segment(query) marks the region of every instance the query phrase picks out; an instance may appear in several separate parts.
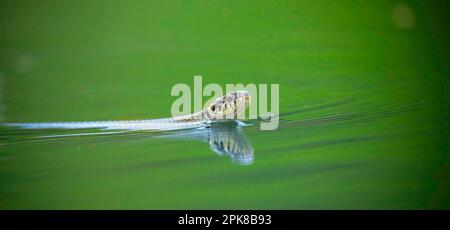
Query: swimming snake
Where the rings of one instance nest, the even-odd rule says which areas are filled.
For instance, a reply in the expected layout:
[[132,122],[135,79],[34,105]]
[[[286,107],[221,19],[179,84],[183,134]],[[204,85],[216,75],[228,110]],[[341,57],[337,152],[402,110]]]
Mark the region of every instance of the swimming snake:
[[92,121],[70,122],[47,122],[25,123],[6,123],[2,125],[6,126],[17,127],[27,129],[76,129],[95,128],[107,130],[159,130],[163,131],[194,128],[207,127],[213,122],[227,119],[228,118],[236,118],[238,114],[246,109],[250,102],[250,94],[246,91],[236,91],[227,94],[214,100],[202,110],[189,115],[168,118],[133,120],[109,121]]

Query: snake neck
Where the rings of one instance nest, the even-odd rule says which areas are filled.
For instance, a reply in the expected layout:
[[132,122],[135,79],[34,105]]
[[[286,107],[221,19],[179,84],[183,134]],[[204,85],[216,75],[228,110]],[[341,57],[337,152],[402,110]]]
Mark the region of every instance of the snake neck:
[[210,120],[211,120],[206,110],[204,110],[191,114],[172,118],[174,122],[206,122]]

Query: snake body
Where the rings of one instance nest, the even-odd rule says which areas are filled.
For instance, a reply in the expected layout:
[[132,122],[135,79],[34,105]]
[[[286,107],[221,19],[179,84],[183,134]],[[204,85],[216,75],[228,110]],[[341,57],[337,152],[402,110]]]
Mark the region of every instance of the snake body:
[[214,121],[226,119],[230,117],[236,117],[238,113],[244,110],[249,105],[250,99],[250,94],[246,91],[237,91],[229,93],[222,97],[217,98],[201,111],[188,115],[170,118],[135,120],[111,121],[92,121],[70,122],[47,122],[25,123],[6,123],[5,126],[16,127],[27,129],[78,129],[95,128],[109,130],[171,130],[195,128],[206,127],[212,122]]

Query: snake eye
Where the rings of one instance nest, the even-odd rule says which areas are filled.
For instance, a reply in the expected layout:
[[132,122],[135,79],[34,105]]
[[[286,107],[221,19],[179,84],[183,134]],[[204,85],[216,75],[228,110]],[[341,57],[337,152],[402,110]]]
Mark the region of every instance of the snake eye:
[[211,108],[212,111],[214,112],[216,108],[216,105],[212,105]]

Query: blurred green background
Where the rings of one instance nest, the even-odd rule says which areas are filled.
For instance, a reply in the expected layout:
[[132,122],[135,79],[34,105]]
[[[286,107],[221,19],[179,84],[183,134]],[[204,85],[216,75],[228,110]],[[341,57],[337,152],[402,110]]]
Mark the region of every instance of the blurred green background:
[[243,131],[254,147],[254,163],[246,166],[234,164],[229,159],[212,153],[207,144],[198,141],[155,138],[152,133],[138,137],[125,135],[73,137],[33,141],[32,137],[46,135],[49,131],[29,131],[0,128],[0,209],[448,209],[450,205],[450,171],[448,129],[448,91],[450,67],[449,4],[444,1],[205,1],[1,1],[0,7],[0,122],[72,121],[136,119],[167,117],[175,97],[170,96],[171,87],[179,82],[193,85],[193,75],[202,75],[204,84],[217,83],[223,86],[228,83],[280,84],[280,101],[281,123],[276,131],[259,131],[259,125],[245,127]]

